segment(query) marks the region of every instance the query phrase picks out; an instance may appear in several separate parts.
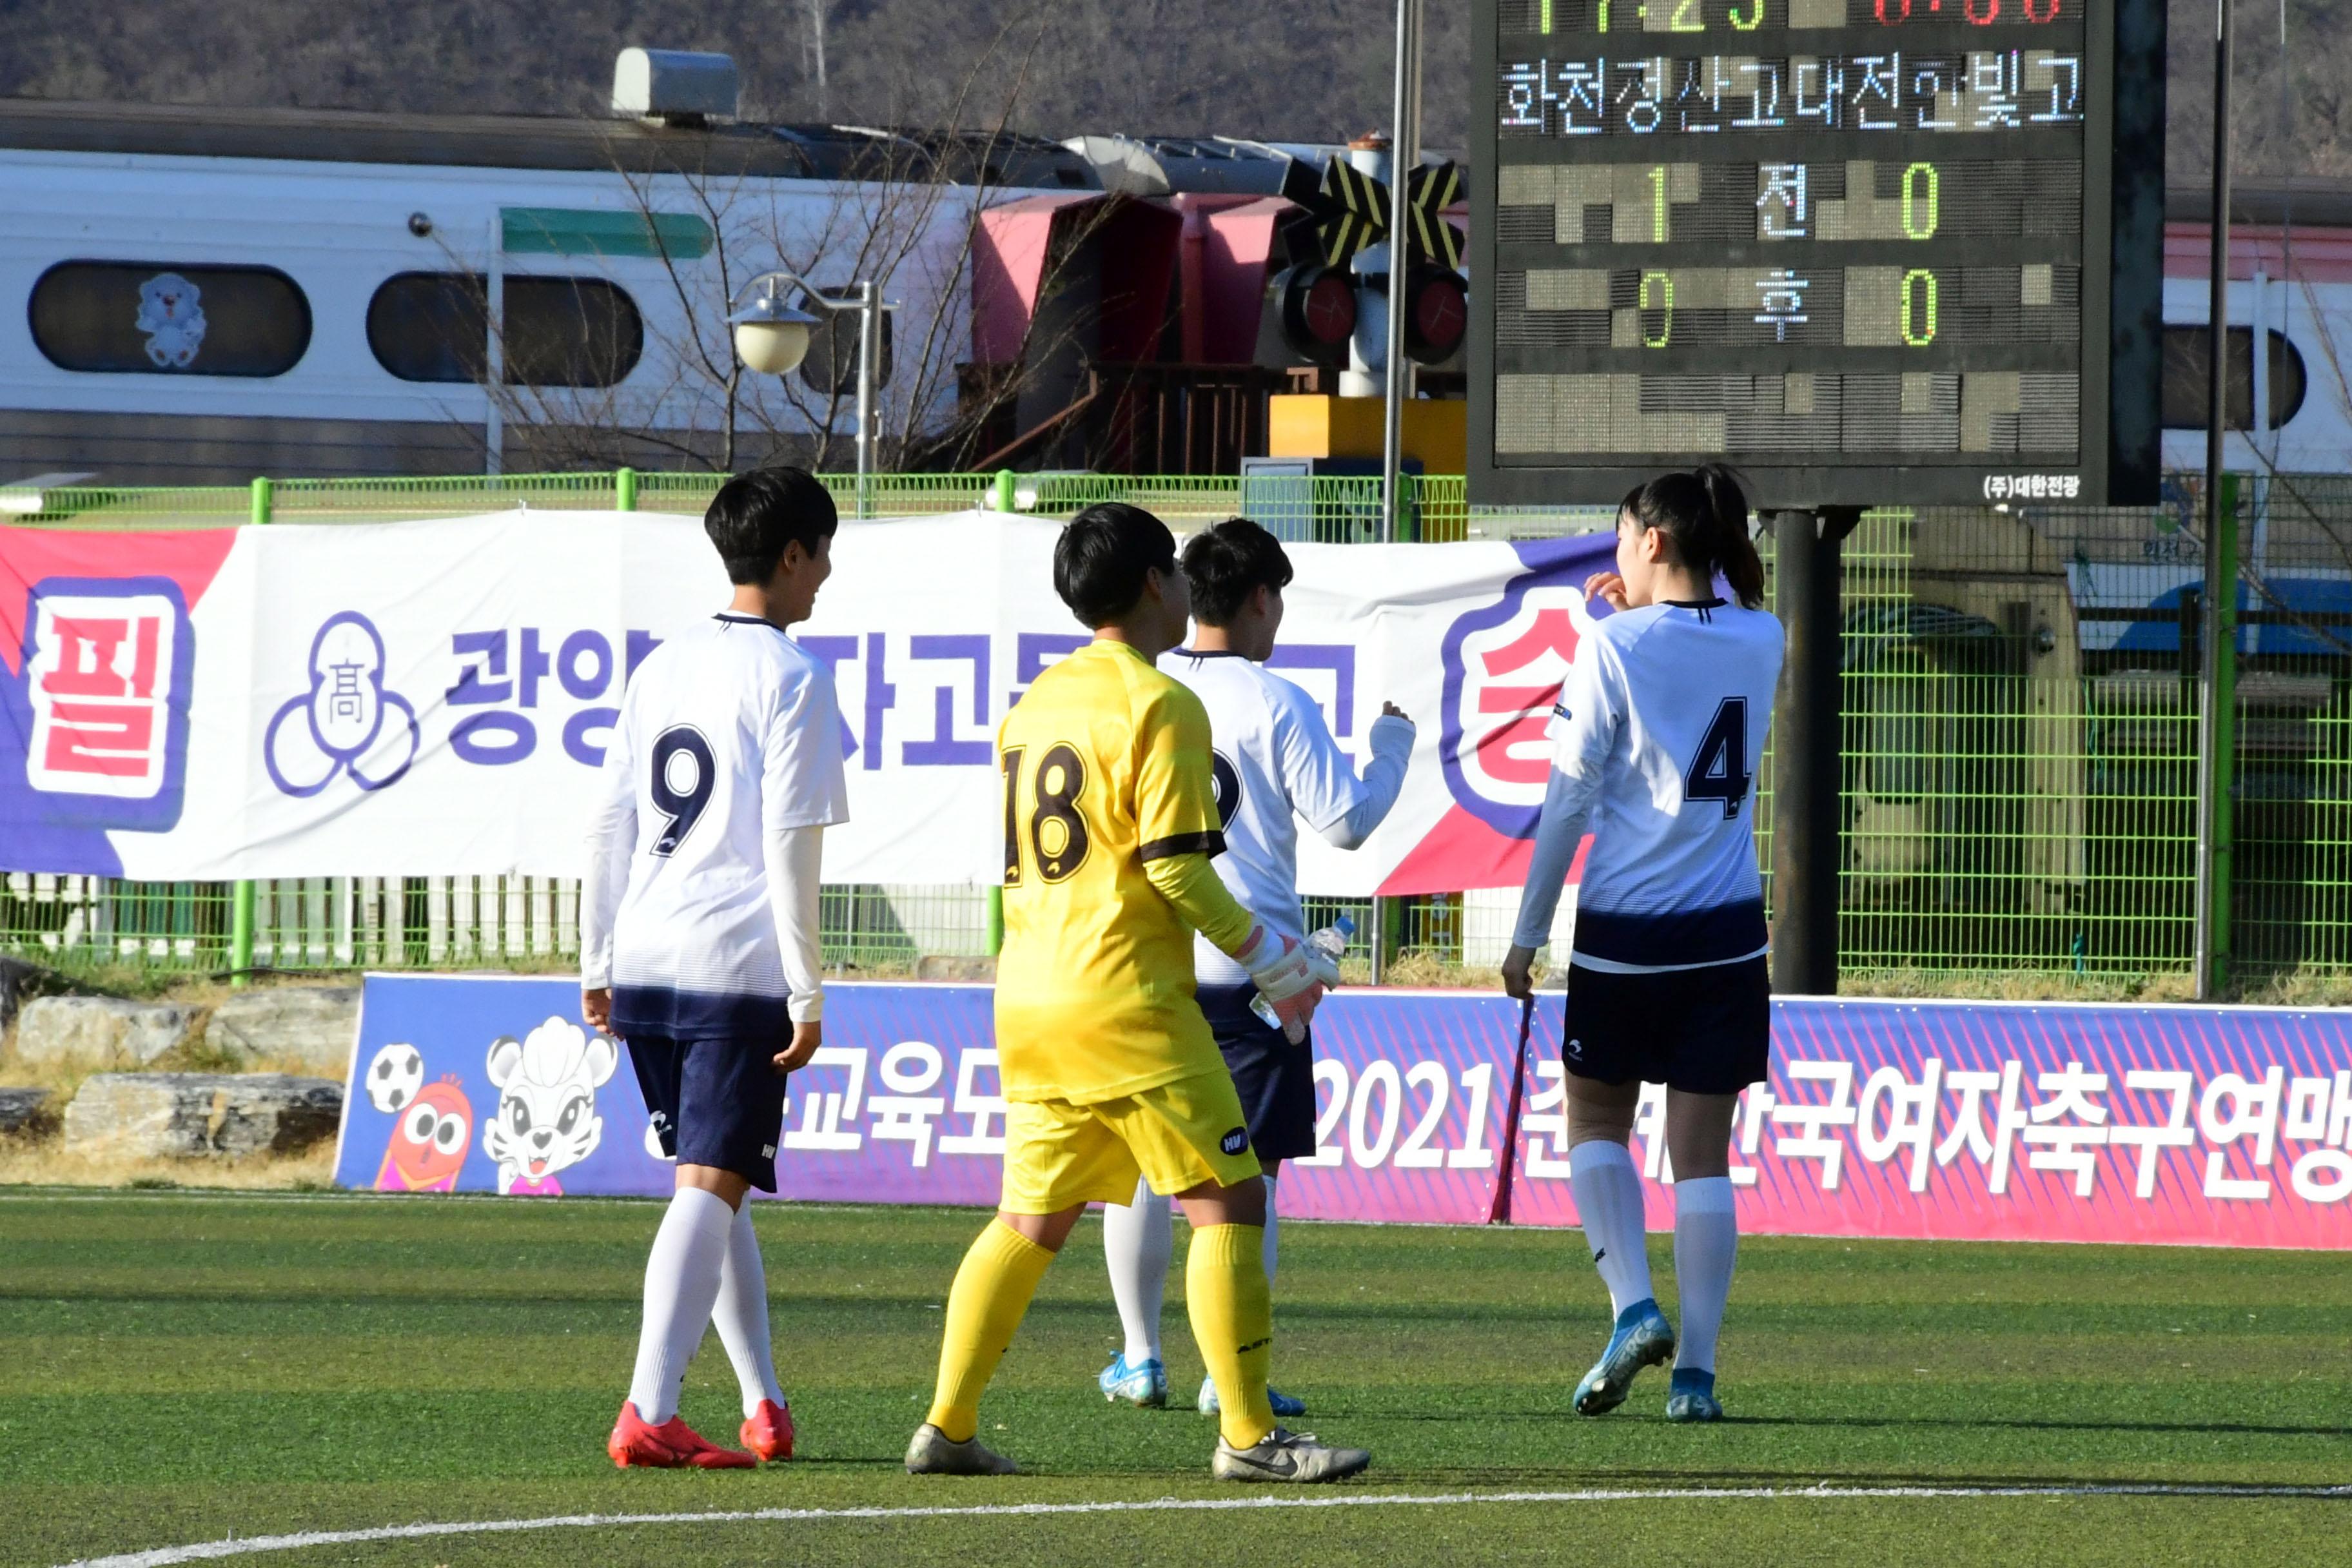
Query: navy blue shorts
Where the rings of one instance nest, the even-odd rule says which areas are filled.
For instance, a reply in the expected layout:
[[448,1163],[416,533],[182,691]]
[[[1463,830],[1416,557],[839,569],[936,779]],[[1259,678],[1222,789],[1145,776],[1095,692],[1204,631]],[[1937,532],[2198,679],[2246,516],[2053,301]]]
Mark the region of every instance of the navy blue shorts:
[[680,1041],[656,1036],[633,1035],[625,1043],[662,1151],[680,1162],[733,1172],[764,1193],[776,1192],[775,1156],[783,1123],[787,1079],[773,1066],[776,1048],[763,1041],[725,1038]]
[[1623,974],[1570,964],[1563,1033],[1563,1062],[1570,1074],[1612,1085],[1639,1080],[1692,1093],[1734,1094],[1768,1078],[1770,1028],[1769,970],[1764,956],[1691,970]]
[[1311,1027],[1307,1040],[1294,1046],[1280,1029],[1269,1026],[1248,1007],[1257,987],[1247,984],[1198,986],[1197,999],[1223,1056],[1243,1106],[1252,1147],[1261,1163],[1307,1158],[1316,1153],[1316,1093],[1314,1081]]

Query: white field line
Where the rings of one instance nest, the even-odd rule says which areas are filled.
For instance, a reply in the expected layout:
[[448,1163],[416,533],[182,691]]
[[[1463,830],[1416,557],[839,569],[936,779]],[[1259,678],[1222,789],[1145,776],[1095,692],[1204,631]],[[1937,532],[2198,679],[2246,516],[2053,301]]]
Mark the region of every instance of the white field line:
[[2124,1484],[1986,1486],[1805,1486],[1800,1487],[1605,1489],[1416,1495],[1349,1492],[1118,1501],[1005,1504],[957,1507],[869,1507],[551,1516],[536,1519],[420,1523],[222,1540],[78,1561],[66,1568],[164,1568],[168,1565],[313,1547],[480,1534],[502,1534],[578,1528],[947,1518],[1006,1518],[1151,1512],[1216,1512],[1274,1509],[1319,1509],[1664,1500],[1870,1500],[2145,1497],[2352,1500],[2352,1487]]

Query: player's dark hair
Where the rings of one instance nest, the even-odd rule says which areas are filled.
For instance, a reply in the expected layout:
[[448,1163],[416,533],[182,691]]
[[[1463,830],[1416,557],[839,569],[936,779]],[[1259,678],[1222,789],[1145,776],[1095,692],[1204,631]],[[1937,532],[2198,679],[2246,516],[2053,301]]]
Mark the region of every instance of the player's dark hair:
[[1139,603],[1152,568],[1172,576],[1178,565],[1174,538],[1164,523],[1148,511],[1128,503],[1109,502],[1089,506],[1074,516],[1057,539],[1053,563],[1055,591],[1080,622],[1090,628],[1113,624]]
[[1709,581],[1720,575],[1743,608],[1759,608],[1764,597],[1763,568],[1748,531],[1748,501],[1736,474],[1724,464],[1707,463],[1692,471],[1669,472],[1628,491],[1620,510],[1644,529],[1664,530],[1680,563]]
[[836,508],[827,489],[809,473],[796,467],[779,466],[757,469],[732,479],[719,489],[706,511],[705,527],[734,584],[764,584],[772,579],[787,545],[797,541],[807,553],[814,554],[820,540],[834,535],[839,523]]
[[1181,563],[1190,589],[1194,620],[1203,626],[1222,627],[1230,624],[1258,586],[1279,592],[1292,582],[1295,571],[1279,541],[1256,522],[1236,516],[1193,535],[1184,546]]

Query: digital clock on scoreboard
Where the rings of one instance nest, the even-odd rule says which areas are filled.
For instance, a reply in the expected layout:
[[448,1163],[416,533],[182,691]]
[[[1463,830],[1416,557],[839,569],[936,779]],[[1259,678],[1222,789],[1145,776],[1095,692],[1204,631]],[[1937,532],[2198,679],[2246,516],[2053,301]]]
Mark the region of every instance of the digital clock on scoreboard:
[[2155,500],[2158,461],[2164,36],[2163,0],[1475,0],[1471,501],[1482,505],[1603,504],[1662,468],[1713,458],[1738,467],[1762,507],[2064,500],[2118,504]]

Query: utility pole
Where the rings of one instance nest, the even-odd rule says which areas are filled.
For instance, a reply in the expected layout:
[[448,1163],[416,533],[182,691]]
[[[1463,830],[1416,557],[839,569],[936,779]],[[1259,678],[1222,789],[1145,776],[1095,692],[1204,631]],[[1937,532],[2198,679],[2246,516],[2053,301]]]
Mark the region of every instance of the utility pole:
[[2215,44],[2209,306],[2209,402],[2204,482],[2205,533],[2197,807],[2194,955],[2195,996],[2212,1001],[2226,983],[2231,828],[2230,743],[2234,713],[2222,710],[2233,701],[2236,551],[2234,495],[2224,504],[2231,164],[2230,110],[2231,59],[2231,0],[2215,0]]
[[1404,539],[1406,513],[1402,493],[1402,426],[1405,403],[1412,395],[1412,366],[1405,353],[1411,177],[1420,160],[1421,69],[1423,0],[1398,0],[1396,54],[1389,193],[1391,198],[1384,387],[1383,498],[1382,539],[1392,542]]

